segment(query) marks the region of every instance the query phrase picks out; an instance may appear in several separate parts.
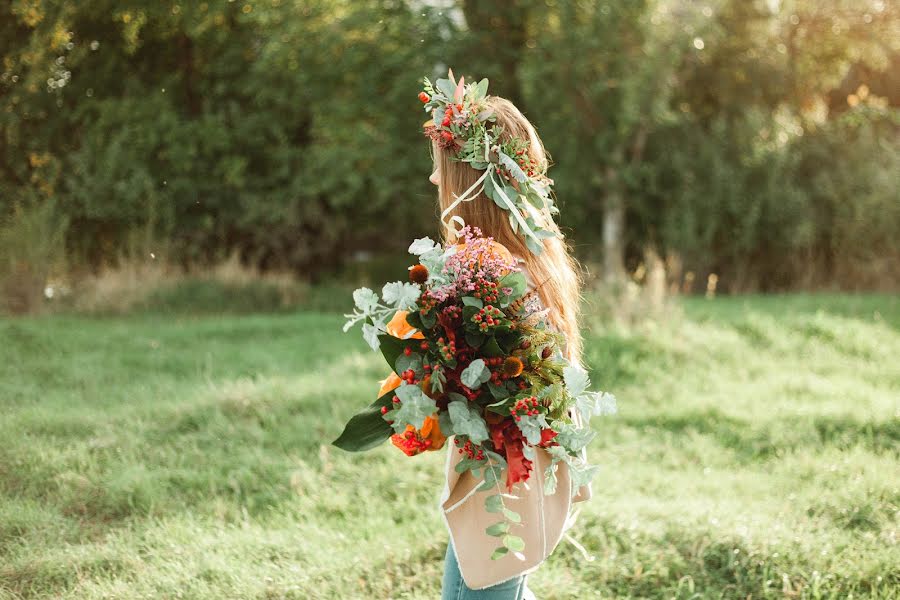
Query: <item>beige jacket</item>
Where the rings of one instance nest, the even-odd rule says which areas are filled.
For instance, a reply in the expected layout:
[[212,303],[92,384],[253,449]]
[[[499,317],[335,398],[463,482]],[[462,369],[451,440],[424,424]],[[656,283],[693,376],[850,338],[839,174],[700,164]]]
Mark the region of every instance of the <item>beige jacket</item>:
[[[558,462],[556,493],[545,496],[543,482],[544,471],[552,459],[544,448],[536,448],[536,458],[528,481],[515,484],[511,493],[517,498],[504,498],[507,507],[520,514],[523,522],[512,526],[511,531],[525,540],[524,561],[510,553],[497,560],[491,560],[490,556],[501,541],[487,534],[484,529],[500,520],[498,514],[485,511],[485,497],[496,493],[496,489],[481,491],[475,490],[483,479],[475,478],[469,470],[461,475],[454,469],[462,457],[451,439],[446,442],[447,452],[445,485],[440,498],[439,508],[447,526],[463,579],[469,588],[480,589],[497,584],[516,576],[533,572],[554,550],[567,530],[574,524],[578,512],[573,510],[573,503],[589,500],[592,494],[590,485],[582,486],[573,498],[571,494],[572,485],[567,464]],[[573,412],[577,424],[581,424],[578,413]],[[505,483],[501,481],[502,491],[506,492]],[[529,279],[529,290],[534,283]]]

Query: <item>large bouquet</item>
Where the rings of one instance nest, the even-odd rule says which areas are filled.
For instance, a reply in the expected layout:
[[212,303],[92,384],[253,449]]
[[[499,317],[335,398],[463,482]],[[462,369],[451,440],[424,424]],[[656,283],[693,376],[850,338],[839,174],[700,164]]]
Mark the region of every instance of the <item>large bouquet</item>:
[[583,450],[596,434],[589,426],[590,417],[615,412],[615,398],[608,393],[590,392],[587,372],[563,358],[564,336],[553,329],[535,291],[527,292],[527,281],[507,248],[467,226],[460,231],[461,244],[444,247],[427,238],[415,240],[408,250],[419,259],[409,270],[410,282],[392,282],[383,287],[381,298],[369,288],[354,291],[355,311],[349,315],[344,331],[361,322],[363,336],[374,350],[380,350],[394,372],[384,381],[378,399],[351,419],[334,444],[348,451],[363,451],[388,439],[409,456],[441,448],[452,434],[459,453],[465,455],[455,468],[483,479],[478,490],[497,489],[486,498],[486,510],[498,514],[498,521],[485,532],[500,539],[492,558],[497,559],[509,552],[519,555],[525,543],[511,528],[521,517],[504,504],[515,484],[530,479],[538,447],[549,453],[552,461],[543,474],[545,493],[556,494],[558,462],[569,464],[572,494],[591,481],[599,466],[587,464]]

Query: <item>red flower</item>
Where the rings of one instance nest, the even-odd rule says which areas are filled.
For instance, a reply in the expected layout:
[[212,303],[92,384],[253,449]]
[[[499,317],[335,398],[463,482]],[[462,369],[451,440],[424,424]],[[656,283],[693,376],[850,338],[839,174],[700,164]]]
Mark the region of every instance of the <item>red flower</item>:
[[492,424],[490,429],[492,442],[496,450],[505,456],[507,463],[507,487],[510,492],[515,483],[528,480],[534,464],[524,456],[523,447],[525,441],[520,431],[513,421],[505,419],[498,423]]
[[542,447],[546,447],[550,445],[556,445],[556,442],[550,443],[557,435],[559,433],[549,428],[541,430],[541,440],[538,445]]

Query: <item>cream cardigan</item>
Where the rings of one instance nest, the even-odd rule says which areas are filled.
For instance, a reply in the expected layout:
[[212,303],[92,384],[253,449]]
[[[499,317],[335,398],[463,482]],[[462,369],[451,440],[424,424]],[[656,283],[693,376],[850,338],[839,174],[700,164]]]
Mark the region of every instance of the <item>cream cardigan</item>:
[[[469,470],[461,475],[454,470],[462,457],[452,440],[448,438],[444,488],[440,496],[439,509],[448,529],[462,577],[469,589],[481,589],[495,585],[514,577],[533,572],[554,550],[567,530],[574,525],[578,511],[572,511],[572,503],[589,500],[592,495],[590,484],[581,487],[575,497],[571,496],[571,481],[566,463],[558,463],[556,492],[550,496],[544,493],[543,474],[551,459],[546,449],[537,448],[532,472],[528,481],[515,484],[511,493],[516,498],[503,498],[506,505],[521,515],[522,523],[512,526],[511,532],[525,540],[524,561],[510,553],[497,560],[491,560],[490,556],[499,544],[499,539],[488,535],[484,529],[498,521],[498,514],[486,512],[484,505],[486,496],[493,494],[496,490],[476,491],[482,479],[476,479]],[[533,289],[533,281],[525,271],[529,291]],[[578,413],[573,411],[574,422],[581,424]],[[586,451],[582,449],[582,456],[586,458]]]

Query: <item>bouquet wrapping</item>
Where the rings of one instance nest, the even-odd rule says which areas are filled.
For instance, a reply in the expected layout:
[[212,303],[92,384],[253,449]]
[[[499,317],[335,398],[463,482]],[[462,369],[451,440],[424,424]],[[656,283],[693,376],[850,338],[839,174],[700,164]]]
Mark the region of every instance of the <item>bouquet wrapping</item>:
[[[393,371],[383,383],[377,400],[350,419],[335,445],[349,451],[364,451],[389,440],[408,456],[440,449],[452,435],[457,451],[464,455],[455,468],[461,473],[469,470],[481,481],[478,490],[496,490],[486,497],[486,509],[499,517],[484,533],[496,537],[499,543],[491,558],[497,559],[510,552],[520,555],[525,543],[514,531],[522,518],[504,504],[518,483],[537,475],[543,477],[545,494],[558,493],[556,473],[560,462],[568,465],[572,488],[561,492],[573,495],[592,480],[599,467],[587,463],[583,450],[597,434],[590,427],[590,417],[616,412],[616,399],[609,393],[590,391],[587,371],[565,359],[565,337],[552,327],[548,311],[541,304],[537,292],[527,290],[527,279],[508,250],[476,229],[465,227],[459,233],[460,244],[442,246],[427,238],[415,240],[408,250],[419,259],[409,270],[409,281],[386,283],[380,297],[367,287],[354,291],[355,310],[347,316],[344,331],[361,322],[363,337],[374,350],[380,350]],[[548,451],[552,461],[543,473],[532,473],[536,449]]]

